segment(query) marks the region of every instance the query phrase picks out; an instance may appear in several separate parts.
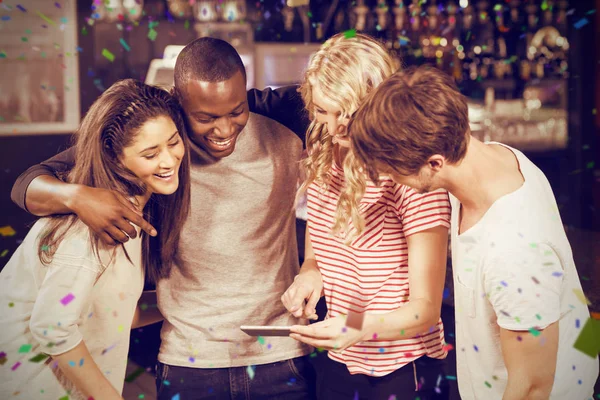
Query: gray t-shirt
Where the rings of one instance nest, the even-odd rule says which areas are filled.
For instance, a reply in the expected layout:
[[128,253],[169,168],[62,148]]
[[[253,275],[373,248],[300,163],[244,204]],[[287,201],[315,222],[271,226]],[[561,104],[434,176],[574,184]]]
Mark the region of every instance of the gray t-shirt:
[[191,212],[182,232],[181,247],[183,265],[173,269],[170,278],[160,281],[157,287],[159,307],[166,319],[162,328],[159,361],[169,365],[202,368],[219,368],[263,364],[292,358],[308,354],[309,348],[288,337],[267,337],[259,339],[247,335],[238,328],[242,325],[288,325],[300,323],[287,312],[279,299],[292,282],[299,269],[296,239],[294,201],[297,185],[299,162],[302,150],[301,140],[291,131],[275,121],[251,112],[247,125],[239,136],[234,153],[214,163],[193,162],[191,172]]

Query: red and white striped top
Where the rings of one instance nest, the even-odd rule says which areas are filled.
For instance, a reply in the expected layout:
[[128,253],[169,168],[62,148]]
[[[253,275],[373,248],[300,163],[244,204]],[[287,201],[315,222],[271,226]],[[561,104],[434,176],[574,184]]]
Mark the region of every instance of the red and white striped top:
[[[347,247],[341,237],[332,237],[331,230],[334,222],[336,206],[343,186],[343,171],[335,164],[331,171],[331,183],[326,190],[313,183],[308,190],[308,226],[312,245],[323,280],[328,313],[326,319],[354,312],[386,313],[396,310],[408,303],[409,296],[407,236],[438,226],[449,227],[451,209],[447,192],[440,190],[425,194],[420,194],[406,186],[396,184],[390,179],[383,179],[379,188],[370,182],[359,207],[367,225],[364,232]],[[440,359],[445,358],[443,325],[441,319],[431,331],[421,337],[390,341],[372,340],[361,342],[339,353],[329,352],[329,357],[336,361],[346,364],[351,374],[368,374],[374,376],[384,376],[424,355]]]

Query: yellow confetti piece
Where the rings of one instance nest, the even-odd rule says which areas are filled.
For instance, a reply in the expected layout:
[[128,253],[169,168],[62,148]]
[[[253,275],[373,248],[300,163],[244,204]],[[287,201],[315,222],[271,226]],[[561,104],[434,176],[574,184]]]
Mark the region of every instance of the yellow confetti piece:
[[582,290],[580,289],[573,289],[573,292],[578,299],[579,300],[584,304],[589,306],[591,303],[586,297]]
[[113,62],[115,58],[114,54],[111,53],[108,49],[104,48],[102,51],[102,55],[106,58],[111,62]]
[[42,13],[41,12],[36,10],[37,15],[41,17],[43,19],[50,24],[54,26],[56,26],[56,24],[53,20],[46,16]]
[[4,227],[0,227],[0,235],[5,236],[13,236],[17,233],[16,232],[11,226],[2,226]]

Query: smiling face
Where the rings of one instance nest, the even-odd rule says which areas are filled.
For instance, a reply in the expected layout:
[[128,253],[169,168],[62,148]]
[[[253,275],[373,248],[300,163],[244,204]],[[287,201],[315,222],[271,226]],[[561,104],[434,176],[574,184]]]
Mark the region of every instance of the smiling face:
[[177,190],[179,183],[179,170],[185,151],[184,144],[175,124],[171,118],[166,116],[161,116],[147,121],[138,129],[134,142],[130,145],[124,148],[121,157],[121,162],[147,186],[148,194],[156,193],[166,195],[172,194]]
[[342,110],[339,106],[332,103],[323,93],[317,84],[313,84],[312,87],[312,101],[314,108],[316,121],[327,126],[327,131],[332,138],[334,143],[336,143],[345,148],[350,148],[350,143],[347,133],[347,126],[350,118],[341,118]]
[[246,82],[244,75],[238,70],[230,79],[219,82],[207,82],[196,80],[190,80],[180,92],[190,131],[189,135],[192,142],[199,146],[215,158],[221,158],[229,156],[234,150],[238,136],[247,123],[249,116],[249,110],[247,101]]

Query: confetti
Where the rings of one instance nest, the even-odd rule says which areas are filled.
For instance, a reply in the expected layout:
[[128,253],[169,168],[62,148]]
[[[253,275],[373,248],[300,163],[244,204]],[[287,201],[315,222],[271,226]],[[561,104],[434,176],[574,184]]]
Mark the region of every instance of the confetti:
[[140,376],[145,372],[145,369],[141,367],[140,367],[130,374],[125,378],[125,382],[130,383],[132,382]]
[[18,351],[20,353],[27,353],[31,351],[32,345],[30,344],[25,344],[21,346]]
[[573,289],[573,292],[580,302],[581,302],[586,305],[591,305],[591,302],[587,299],[585,295],[581,289],[575,288],[577,289]]
[[70,293],[64,297],[60,300],[61,303],[66,306],[67,305],[76,297],[71,293]]
[[443,293],[443,299],[447,299],[450,295],[450,290],[448,288],[444,288]]
[[540,283],[538,279],[532,276],[533,277],[531,277],[533,281],[537,284],[539,284]]
[[247,365],[246,371],[251,380],[254,378],[255,374],[255,366],[249,365],[248,367]]
[[123,38],[120,38],[120,42],[124,49],[129,52],[131,49],[130,47]]
[[534,328],[530,328],[529,331],[532,335],[536,337],[540,335],[541,332],[538,330]]
[[574,344],[574,348],[593,358],[597,357],[598,353],[600,353],[600,321],[589,318],[586,322],[577,339]]
[[589,21],[588,19],[584,17],[575,23],[574,26],[577,30],[581,29],[581,28],[589,23]]
[[0,227],[0,235],[5,236],[13,236],[17,233],[16,232],[11,226],[2,226],[4,227]]
[[478,347],[475,345],[473,345],[474,350],[477,352],[478,352]]
[[4,249],[0,255],[0,257],[4,257],[8,254],[9,250],[7,249],[5,249],[5,251]]
[[27,11],[23,6],[19,4],[19,5],[16,6],[17,8],[23,12],[27,12]]
[[75,367],[76,365],[77,364],[73,361],[69,361],[68,363],[71,367]]
[[356,37],[356,29],[351,29],[344,32],[344,34],[345,38],[351,38]]
[[580,326],[580,321],[581,320],[577,319],[576,318],[575,323],[576,328],[579,328]]
[[258,336],[258,338],[257,339],[260,344],[263,345],[265,344],[265,340],[262,336]]
[[60,3],[56,2],[55,1],[55,5],[57,8],[61,8],[61,7]]
[[18,362],[14,364],[11,368],[12,371],[15,371],[21,364],[21,362]]
[[116,343],[107,348],[102,351],[101,355],[104,355],[105,354],[116,346]]
[[180,394],[178,393],[174,395],[171,399],[172,400],[180,400]]
[[444,351],[448,352],[454,349],[453,345],[448,343],[444,345],[443,348]]
[[56,26],[56,23],[51,19],[42,13],[38,11],[36,11],[36,14],[51,25]]
[[111,62],[113,62],[115,58],[115,57],[108,49],[104,48],[102,51],[102,55]]
[[362,330],[364,319],[364,313],[356,313],[358,312],[349,311],[345,322],[345,326],[351,328],[358,330]]
[[28,360],[31,362],[39,363],[40,362],[44,360],[49,357],[48,355],[41,353],[35,356]]
[[561,272],[554,272],[553,271],[552,276],[559,277],[560,277],[564,274]]
[[158,35],[156,30],[152,29],[150,29],[147,36],[151,41],[154,41]]
[[446,379],[455,381],[457,380],[456,376],[448,375],[446,375]]
[[490,383],[486,381],[484,382],[487,387],[490,388],[492,387]]

